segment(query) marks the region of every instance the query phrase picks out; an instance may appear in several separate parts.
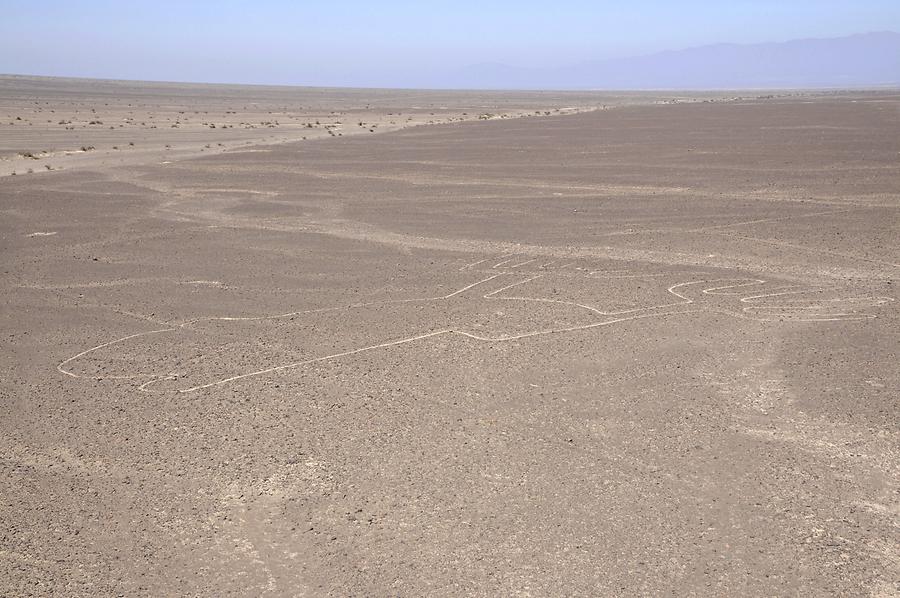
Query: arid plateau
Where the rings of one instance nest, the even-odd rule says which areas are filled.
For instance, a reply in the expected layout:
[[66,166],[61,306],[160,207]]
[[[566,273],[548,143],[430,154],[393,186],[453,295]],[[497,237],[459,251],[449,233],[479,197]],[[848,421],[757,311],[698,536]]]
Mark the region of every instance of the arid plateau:
[[900,349],[900,92],[664,93],[439,92],[202,86],[1,77],[0,87],[0,240],[2,244],[0,416],[0,595],[456,596],[817,595],[894,596],[900,594]]

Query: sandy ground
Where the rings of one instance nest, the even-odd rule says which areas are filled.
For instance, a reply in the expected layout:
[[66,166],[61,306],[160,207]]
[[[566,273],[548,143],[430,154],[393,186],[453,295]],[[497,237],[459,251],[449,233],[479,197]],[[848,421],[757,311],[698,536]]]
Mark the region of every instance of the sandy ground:
[[568,114],[612,108],[624,105],[706,101],[734,101],[739,95],[709,92],[700,94],[635,92],[630,94],[559,92],[456,92],[336,89],[153,83],[0,75],[0,176],[29,174],[52,170],[93,169],[174,160],[255,145],[370,134],[432,124]]
[[[61,170],[0,178],[3,346],[0,365],[0,595],[550,595],[896,595],[900,590],[900,471],[898,425],[900,321],[896,291],[900,241],[900,94],[881,92],[670,104],[653,97],[536,98],[472,94],[447,97],[327,91],[307,108],[276,112],[277,101],[259,90],[219,101],[209,89],[109,95],[109,114],[125,115],[129,102],[154,115],[159,128],[65,129],[39,120],[69,119],[76,103],[89,111],[81,88],[65,99],[66,82],[28,81],[0,86],[5,101],[33,93],[43,113],[26,112],[0,135],[10,165],[26,161],[16,153],[118,143],[126,133],[155,148],[134,162],[77,155]],[[386,133],[285,141],[330,103],[344,121],[431,110],[448,105],[441,119],[477,110],[532,116],[411,127]],[[253,118],[239,110],[233,121],[260,121],[270,109],[285,131],[221,127],[231,108],[248,105],[260,94]],[[159,146],[221,143],[229,148],[210,155],[161,160]],[[183,128],[162,127],[190,104],[198,111]],[[559,116],[555,108],[618,107]],[[27,85],[54,87],[44,97]]]

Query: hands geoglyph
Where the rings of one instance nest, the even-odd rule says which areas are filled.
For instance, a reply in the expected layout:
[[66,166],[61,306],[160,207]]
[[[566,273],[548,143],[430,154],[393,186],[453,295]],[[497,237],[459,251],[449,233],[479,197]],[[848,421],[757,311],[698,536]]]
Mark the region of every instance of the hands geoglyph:
[[132,380],[141,391],[189,393],[334,360],[344,359],[436,337],[455,335],[489,350],[492,344],[527,340],[549,335],[570,334],[646,318],[668,318],[691,313],[718,313],[758,321],[831,322],[874,318],[873,309],[892,300],[886,297],[851,297],[825,289],[791,286],[750,278],[700,278],[697,274],[667,287],[657,303],[612,310],[560,298],[547,291],[547,283],[562,287],[575,276],[583,282],[676,275],[573,268],[568,264],[510,255],[484,259],[459,267],[459,276],[471,276],[471,282],[446,294],[430,297],[377,301],[278,314],[246,317],[212,316],[192,319],[163,328],[127,335],[79,352],[58,364],[58,370],[69,377],[99,380]]

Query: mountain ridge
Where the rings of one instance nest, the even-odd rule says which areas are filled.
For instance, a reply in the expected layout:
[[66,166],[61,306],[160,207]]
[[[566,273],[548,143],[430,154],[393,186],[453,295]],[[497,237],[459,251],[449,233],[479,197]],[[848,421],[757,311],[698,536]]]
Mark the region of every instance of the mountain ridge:
[[498,89],[765,89],[792,88],[873,87],[900,85],[900,32],[880,31],[833,38],[810,38],[750,44],[724,42],[630,57],[588,61],[560,67],[542,68],[518,67],[500,63],[486,63],[463,68],[449,75],[451,87]]

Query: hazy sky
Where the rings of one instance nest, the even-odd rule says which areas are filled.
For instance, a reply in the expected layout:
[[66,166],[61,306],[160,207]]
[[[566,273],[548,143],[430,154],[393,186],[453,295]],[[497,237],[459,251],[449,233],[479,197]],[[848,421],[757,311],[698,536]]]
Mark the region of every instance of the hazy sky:
[[740,0],[510,1],[334,1],[312,2],[277,0],[154,1],[52,0],[31,2],[0,0],[0,73],[36,74],[182,81],[339,85],[391,84],[414,72],[451,70],[488,61],[521,66],[550,66],[721,42],[752,43],[810,37],[829,37],[881,30],[900,31],[900,0]]

